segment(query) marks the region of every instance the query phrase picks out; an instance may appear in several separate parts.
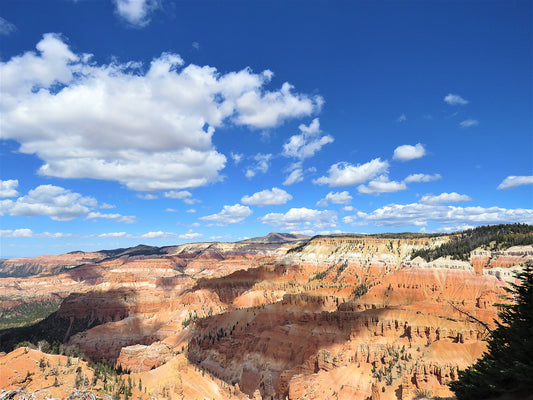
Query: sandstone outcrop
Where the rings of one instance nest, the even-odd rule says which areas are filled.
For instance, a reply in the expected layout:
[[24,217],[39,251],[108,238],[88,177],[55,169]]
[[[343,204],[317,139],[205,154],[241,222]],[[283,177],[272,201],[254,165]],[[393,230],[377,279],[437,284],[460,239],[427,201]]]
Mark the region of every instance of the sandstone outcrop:
[[32,258],[18,258],[0,261],[0,277],[24,277],[43,273],[58,272],[70,269],[83,264],[96,262],[105,258],[105,254],[97,253],[73,252],[68,254],[58,255],[45,255]]
[[[66,324],[58,340],[80,348],[88,357],[107,360],[127,371],[133,380],[142,382],[152,396],[176,399],[186,398],[341,399],[410,399],[422,391],[443,397],[451,395],[446,383],[457,378],[458,371],[473,363],[486,350],[484,341],[498,311],[494,305],[520,264],[533,258],[533,246],[524,246],[496,252],[479,249],[471,253],[470,262],[442,258],[429,262],[419,258],[411,259],[412,250],[437,246],[450,240],[450,236],[397,238],[349,236],[290,238],[273,235],[265,238],[234,243],[200,243],[158,248],[139,248],[106,253],[104,257],[46,276],[0,279],[0,308],[54,297],[61,299],[61,306],[52,317]],[[11,363],[14,359],[9,353],[0,362]]]

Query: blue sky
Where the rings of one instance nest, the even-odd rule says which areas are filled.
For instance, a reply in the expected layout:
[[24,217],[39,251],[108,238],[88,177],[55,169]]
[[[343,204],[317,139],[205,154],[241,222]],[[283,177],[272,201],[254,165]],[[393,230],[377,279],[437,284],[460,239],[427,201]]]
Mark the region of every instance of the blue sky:
[[12,257],[131,246],[137,244],[166,245],[196,241],[232,241],[278,231],[310,234],[344,232],[446,232],[480,225],[512,222],[533,223],[533,4],[529,1],[440,1],[368,2],[287,1],[57,0],[51,1],[5,0],[0,6],[1,174],[0,179],[1,257]]

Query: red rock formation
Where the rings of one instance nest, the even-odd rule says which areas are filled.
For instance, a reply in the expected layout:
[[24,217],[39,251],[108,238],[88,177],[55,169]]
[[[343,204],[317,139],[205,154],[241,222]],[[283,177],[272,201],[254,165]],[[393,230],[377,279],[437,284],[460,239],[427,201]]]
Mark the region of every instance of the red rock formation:
[[[519,261],[531,258],[527,249],[472,255],[472,263],[443,259],[428,263],[420,259],[410,260],[411,250],[426,246],[436,246],[450,238],[387,239],[354,237],[320,237],[298,245],[288,252],[290,245],[271,243],[205,243],[172,247],[157,255],[127,255],[77,267],[56,276],[0,279],[0,287],[6,290],[1,305],[36,298],[45,298],[55,291],[65,298],[57,315],[69,321],[84,319],[92,328],[71,336],[69,343],[82,348],[90,357],[111,359],[150,386],[153,394],[170,393],[171,398],[191,398],[199,394],[209,398],[239,398],[243,392],[251,397],[261,398],[368,399],[408,399],[418,390],[428,390],[435,396],[450,396],[446,382],[457,378],[458,370],[472,364],[485,350],[484,338],[498,313],[494,305],[506,284],[506,274]],[[189,379],[197,379],[201,387],[194,388]]]

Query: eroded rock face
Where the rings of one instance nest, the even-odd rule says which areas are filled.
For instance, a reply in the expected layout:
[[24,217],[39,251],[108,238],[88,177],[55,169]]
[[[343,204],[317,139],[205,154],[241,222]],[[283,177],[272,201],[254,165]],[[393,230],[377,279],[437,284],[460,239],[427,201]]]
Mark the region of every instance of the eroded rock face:
[[32,258],[18,258],[0,261],[0,277],[24,277],[43,273],[66,270],[88,263],[93,263],[102,260],[106,255],[98,253],[73,252],[68,254],[58,255],[45,255]]
[[[154,392],[177,399],[202,393],[209,398],[230,398],[301,399],[411,399],[418,390],[426,390],[434,396],[451,396],[446,383],[457,378],[458,371],[473,363],[485,350],[484,339],[498,314],[494,305],[517,265],[533,257],[533,247],[514,248],[501,252],[472,252],[471,262],[440,259],[428,263],[421,259],[409,259],[413,250],[427,246],[433,247],[450,239],[446,237],[391,239],[352,237],[327,237],[280,243],[278,236],[263,242],[254,240],[237,243],[203,243],[171,247],[151,255],[121,255],[82,265],[55,276],[0,279],[0,286],[7,290],[3,302],[45,298],[55,291],[65,298],[56,315],[74,326],[76,321],[83,321],[88,328],[68,336],[68,343],[78,346],[91,358],[105,358],[147,381]],[[199,379],[203,388],[194,389],[185,379]]]

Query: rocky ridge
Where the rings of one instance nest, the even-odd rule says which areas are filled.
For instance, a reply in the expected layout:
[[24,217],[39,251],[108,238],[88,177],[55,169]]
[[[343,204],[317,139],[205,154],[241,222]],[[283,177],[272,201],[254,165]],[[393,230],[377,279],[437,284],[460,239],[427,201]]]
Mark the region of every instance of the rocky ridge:
[[[170,398],[188,398],[170,382],[158,384],[157,373],[183,377],[186,370],[201,372],[219,391],[213,398],[235,395],[252,398],[367,399],[377,391],[383,399],[410,399],[422,390],[435,396],[451,396],[445,382],[456,379],[458,370],[471,364],[486,349],[483,341],[497,314],[494,304],[502,293],[511,270],[533,257],[533,246],[525,246],[492,252],[479,249],[471,253],[470,262],[442,258],[429,262],[410,256],[414,249],[437,246],[450,240],[450,236],[403,238],[356,237],[348,235],[305,239],[276,243],[277,238],[230,243],[201,243],[163,248],[164,252],[148,255],[123,254],[73,268],[54,277],[63,284],[53,285],[65,298],[51,320],[69,321],[70,326],[61,339],[80,348],[91,358],[106,358],[137,375],[154,382],[152,389],[170,391]],[[12,292],[40,281],[43,296],[50,295],[52,277],[0,279],[0,285]],[[21,289],[19,294],[27,294],[29,290]]]

